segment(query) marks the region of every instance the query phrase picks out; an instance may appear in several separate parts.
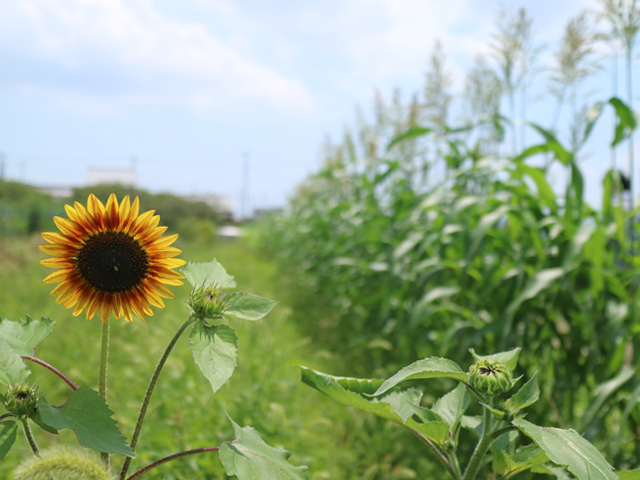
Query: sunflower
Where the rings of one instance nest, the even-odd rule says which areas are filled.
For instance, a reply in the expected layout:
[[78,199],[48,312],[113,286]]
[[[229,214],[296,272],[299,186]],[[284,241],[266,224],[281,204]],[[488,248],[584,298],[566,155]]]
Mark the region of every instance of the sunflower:
[[54,217],[54,221],[61,233],[46,232],[41,235],[50,244],[39,247],[41,251],[54,257],[40,262],[44,266],[58,270],[44,279],[42,283],[60,283],[49,295],[58,295],[55,304],[63,304],[64,308],[74,308],[73,315],[77,316],[86,311],[87,320],[92,319],[99,310],[102,324],[107,323],[112,313],[117,319],[123,317],[130,322],[134,313],[146,322],[146,315],[154,315],[150,305],[164,308],[163,298],[175,298],[166,285],[181,285],[183,276],[171,270],[187,263],[175,257],[181,253],[179,249],[169,246],[178,238],[177,234],[161,237],[168,227],[158,227],[160,217],[152,210],[139,215],[139,198],[132,203],[127,195],[119,205],[115,195],[111,194],[105,206],[92,194],[88,197],[87,208],[75,201],[74,207],[64,205],[68,218]]

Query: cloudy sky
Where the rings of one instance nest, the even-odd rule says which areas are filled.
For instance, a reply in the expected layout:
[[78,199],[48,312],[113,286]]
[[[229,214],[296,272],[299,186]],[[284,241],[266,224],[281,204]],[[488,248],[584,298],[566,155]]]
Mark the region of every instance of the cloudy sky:
[[[319,1],[195,0],[0,0],[0,152],[5,155],[6,176],[40,185],[83,185],[88,167],[130,167],[134,158],[141,186],[154,191],[166,190],[181,193],[219,193],[231,197],[237,205],[242,187],[242,154],[248,151],[251,165],[250,188],[254,206],[281,206],[297,184],[318,165],[320,144],[327,133],[337,139],[346,124],[352,124],[356,105],[369,106],[375,89],[388,93],[398,86],[407,97],[422,88],[428,57],[436,38],[442,41],[460,92],[463,77],[477,53],[486,53],[500,1],[487,0],[325,0]],[[548,45],[548,53],[558,44],[567,20],[586,8],[595,8],[595,0],[509,1],[509,6],[525,6],[533,17],[537,40]],[[598,182],[606,162],[590,159],[584,164],[590,182]],[[602,90],[594,99],[608,95],[607,75],[601,74]],[[548,113],[548,105],[542,99],[532,112]],[[597,187],[590,186],[590,196],[597,195]],[[598,155],[598,145],[589,147]]]

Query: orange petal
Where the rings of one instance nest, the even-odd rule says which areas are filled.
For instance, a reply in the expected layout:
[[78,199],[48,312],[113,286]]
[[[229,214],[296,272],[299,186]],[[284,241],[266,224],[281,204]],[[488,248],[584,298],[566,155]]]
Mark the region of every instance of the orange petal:
[[69,258],[63,258],[57,257],[59,258],[51,258],[40,261],[40,264],[46,267],[56,269],[68,267],[73,267],[76,261]]
[[107,228],[113,230],[117,229],[119,222],[119,211],[118,202],[116,196],[112,193],[109,197],[107,202],[106,209]]
[[69,219],[65,219],[61,217],[55,216],[53,219],[55,224],[64,235],[71,237],[76,237],[81,233],[81,229],[75,221]]
[[46,277],[46,278],[41,282],[45,284],[52,283],[58,283],[65,280],[69,278],[75,269],[71,268],[69,269],[62,269],[55,272]]
[[169,246],[170,245],[176,241],[178,237],[178,234],[174,234],[167,236],[157,240],[151,244],[150,243],[149,248],[158,249]]
[[48,243],[53,244],[62,244],[72,246],[76,246],[78,242],[75,239],[67,237],[58,233],[50,232],[44,232],[40,234]]
[[68,246],[64,246],[57,244],[52,245],[42,245],[38,247],[40,251],[52,256],[59,257],[66,257],[70,258],[76,255],[76,250]]

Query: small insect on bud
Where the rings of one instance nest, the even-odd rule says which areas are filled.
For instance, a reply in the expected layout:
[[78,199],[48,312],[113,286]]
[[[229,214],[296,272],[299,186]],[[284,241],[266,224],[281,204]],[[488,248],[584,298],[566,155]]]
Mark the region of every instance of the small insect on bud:
[[194,290],[191,295],[189,302],[190,307],[198,318],[203,319],[210,319],[219,318],[223,316],[228,298],[226,292],[221,288],[216,285],[211,286],[203,286]]
[[468,375],[468,381],[470,385],[484,394],[492,396],[502,393],[512,388],[514,384],[512,371],[508,366],[494,361],[484,360],[480,360],[471,366]]
[[7,411],[18,417],[28,416],[34,413],[37,409],[38,398],[37,395],[37,389],[26,383],[22,383],[14,385],[10,385],[8,390],[4,397],[4,405]]

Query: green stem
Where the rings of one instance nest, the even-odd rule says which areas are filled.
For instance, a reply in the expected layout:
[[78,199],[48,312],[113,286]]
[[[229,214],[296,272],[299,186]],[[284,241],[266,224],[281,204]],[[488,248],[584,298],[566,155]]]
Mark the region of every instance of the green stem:
[[483,433],[469,462],[466,469],[462,480],[472,480],[476,478],[479,469],[488,449],[494,440],[491,430],[492,430],[492,416],[491,411],[487,408],[483,406],[484,412]]
[[36,442],[33,436],[27,417],[22,417],[20,420],[23,426],[24,433],[27,440],[35,456],[39,456],[40,452]]
[[[186,328],[196,321],[196,318],[189,316],[179,328],[174,336],[171,340],[159,361],[151,378],[144,397],[130,444],[132,450],[135,450],[150,400],[160,374],[172,350]],[[119,476],[119,480],[124,480],[132,460],[132,457],[126,457]]]
[[415,430],[410,429],[413,433],[426,443],[436,454],[438,458],[443,465],[449,472],[455,480],[459,480],[460,477],[456,477],[456,473],[449,461],[445,456],[427,437]]
[[459,464],[455,450],[451,449],[453,450],[448,450],[446,451],[446,455],[452,468],[455,473],[454,478],[457,480],[461,480],[462,476]]
[[[106,404],[107,398],[107,379],[108,361],[109,339],[109,328],[110,324],[107,320],[107,323],[102,324],[101,333],[101,350],[99,372],[99,395],[104,399]],[[109,468],[109,453],[100,452],[101,459],[108,471]]]

